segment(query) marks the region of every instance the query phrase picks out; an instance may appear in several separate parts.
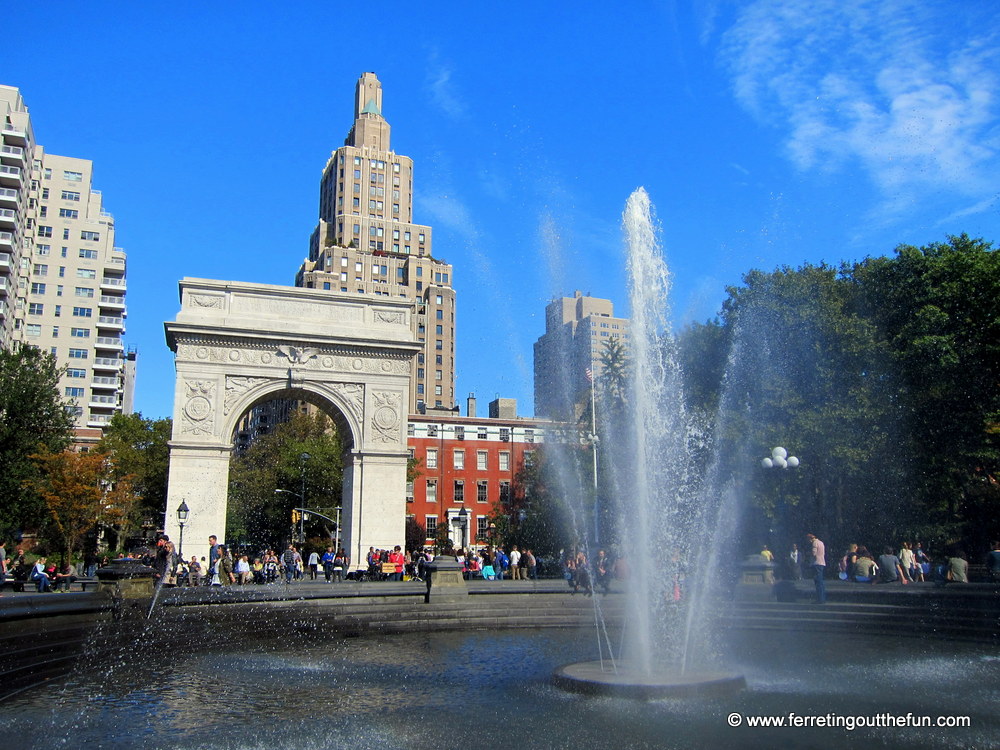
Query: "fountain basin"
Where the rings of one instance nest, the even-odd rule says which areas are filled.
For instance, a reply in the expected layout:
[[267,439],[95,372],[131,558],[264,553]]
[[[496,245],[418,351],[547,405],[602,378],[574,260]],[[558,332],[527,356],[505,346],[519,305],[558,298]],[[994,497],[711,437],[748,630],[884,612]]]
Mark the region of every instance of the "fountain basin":
[[556,686],[566,691],[594,695],[604,695],[642,700],[664,698],[698,697],[728,695],[745,689],[746,681],[743,675],[722,671],[698,670],[681,673],[665,670],[648,673],[619,665],[616,671],[607,659],[603,662],[596,660],[567,664],[554,671],[553,680]]

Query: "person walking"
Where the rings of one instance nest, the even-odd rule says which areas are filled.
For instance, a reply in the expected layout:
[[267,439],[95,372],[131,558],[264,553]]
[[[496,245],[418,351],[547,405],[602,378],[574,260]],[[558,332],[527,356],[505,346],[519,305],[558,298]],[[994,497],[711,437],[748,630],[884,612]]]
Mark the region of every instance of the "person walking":
[[826,564],[825,555],[825,544],[812,533],[808,533],[806,537],[811,546],[812,568],[813,569],[817,603],[826,604],[826,593],[824,576]]
[[319,554],[314,550],[310,552],[308,559],[308,564],[310,580],[315,581],[317,577],[320,559]]
[[282,555],[282,564],[284,569],[286,584],[291,584],[297,573],[297,560],[300,559],[296,550],[294,544],[290,543]]

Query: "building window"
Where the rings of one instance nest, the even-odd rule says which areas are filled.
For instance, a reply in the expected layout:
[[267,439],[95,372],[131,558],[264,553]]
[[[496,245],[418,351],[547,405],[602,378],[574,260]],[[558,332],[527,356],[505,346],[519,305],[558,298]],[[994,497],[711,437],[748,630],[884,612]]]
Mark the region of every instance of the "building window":
[[438,433],[438,426],[432,424],[427,426],[427,431],[428,437],[436,437]]
[[92,288],[80,287],[76,287],[75,292],[76,296],[80,297],[89,298],[94,298],[94,291]]
[[488,451],[484,450],[478,450],[477,453],[477,470],[484,471],[488,469]]
[[81,194],[78,192],[63,190],[61,193],[61,198],[64,200],[76,201],[80,201]]
[[436,469],[437,467],[438,453],[437,449],[427,449],[426,460],[426,465],[428,469]]
[[428,502],[437,502],[437,480],[432,479],[426,481],[426,498]]
[[59,208],[59,215],[61,218],[78,219],[79,217],[79,211],[74,209]]
[[38,243],[35,246],[36,253],[41,256],[49,256],[51,249],[51,245]]
[[465,498],[464,495],[464,480],[454,480],[454,503],[464,503]]
[[479,480],[477,483],[477,503],[488,503],[488,482],[485,480]]
[[73,316],[78,317],[84,317],[88,318],[92,317],[92,308],[86,307],[73,307]]
[[82,398],[85,393],[85,389],[81,387],[65,387],[65,396],[73,398]]
[[511,438],[511,432],[510,428],[504,427],[500,427],[500,440],[503,442],[509,442]]
[[46,288],[46,284],[42,283],[34,282],[31,286],[30,290],[32,294],[38,294],[42,295],[45,294]]
[[478,427],[477,430],[477,439],[482,440],[486,440],[488,437],[488,431],[486,427]]
[[535,461],[535,450],[526,450],[523,455],[523,459],[525,467],[530,467],[534,465]]
[[464,470],[465,466],[465,451],[463,450],[457,449],[453,451],[453,468],[457,470]]
[[71,171],[63,171],[63,179],[66,181],[72,181],[81,182],[83,179],[83,174],[79,172]]
[[89,259],[97,259],[98,255],[97,251],[93,249],[80,249],[78,254],[80,258]]
[[90,241],[100,241],[100,233],[92,231],[82,231],[80,236],[81,240]]
[[81,379],[86,377],[87,373],[86,369],[72,368],[68,368],[66,371],[66,376],[69,378]]
[[510,499],[510,481],[501,481],[499,484],[499,488],[500,494],[499,498],[501,503],[509,503]]
[[525,429],[524,434],[524,439],[526,443],[534,443],[535,439],[534,430],[532,429]]
[[88,359],[88,350],[84,349],[78,349],[70,348],[68,354],[69,358],[80,359]]
[[44,315],[44,305],[41,303],[29,303],[28,308],[28,315]]
[[502,450],[499,454],[499,471],[510,471],[510,453]]
[[433,539],[437,537],[437,517],[429,515],[425,517],[426,531],[426,538]]
[[90,279],[96,279],[96,270],[83,268],[77,268],[77,277],[81,278]]
[[52,227],[50,226],[39,225],[38,228],[37,235],[40,237],[45,237],[50,238],[53,236]]
[[41,334],[41,324],[27,324],[25,327],[26,336],[31,337],[39,337]]
[[91,333],[89,329],[83,328],[75,328],[71,328],[71,336],[81,338],[89,338]]

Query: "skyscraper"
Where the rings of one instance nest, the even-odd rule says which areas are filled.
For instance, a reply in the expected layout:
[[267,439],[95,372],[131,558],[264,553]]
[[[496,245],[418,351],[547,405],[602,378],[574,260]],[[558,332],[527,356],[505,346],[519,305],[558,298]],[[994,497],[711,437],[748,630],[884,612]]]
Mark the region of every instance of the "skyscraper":
[[390,127],[382,114],[382,87],[374,72],[361,75],[355,90],[354,121],[343,146],[331,153],[320,181],[319,222],[311,237],[309,254],[296,275],[296,285],[360,297],[385,296],[408,298],[414,301],[413,333],[424,349],[413,362],[409,411],[414,413],[436,408],[451,409],[455,403],[455,336],[456,300],[452,282],[452,267],[445,261],[432,256],[432,227],[413,223],[413,159],[395,153],[390,146]]
[[134,381],[134,354],[126,354],[122,338],[125,328],[126,256],[115,244],[114,218],[104,210],[101,193],[92,188],[93,163],[89,160],[50,154],[33,142],[27,110],[16,88],[0,86],[0,111],[6,110],[0,174],[0,199],[17,206],[4,215],[14,227],[8,237],[0,234],[0,272],[16,278],[12,330],[0,343],[9,347],[14,340],[49,351],[65,370],[58,387],[74,417],[78,442],[96,441],[115,412],[131,410]]
[[555,299],[546,306],[545,315],[546,331],[534,344],[534,410],[536,415],[559,419],[569,419],[579,416],[581,404],[588,387],[587,372],[598,378],[602,370],[601,355],[607,341],[617,340],[627,347],[628,333],[628,319],[615,317],[613,303],[609,300],[592,297],[576,290],[574,296]]

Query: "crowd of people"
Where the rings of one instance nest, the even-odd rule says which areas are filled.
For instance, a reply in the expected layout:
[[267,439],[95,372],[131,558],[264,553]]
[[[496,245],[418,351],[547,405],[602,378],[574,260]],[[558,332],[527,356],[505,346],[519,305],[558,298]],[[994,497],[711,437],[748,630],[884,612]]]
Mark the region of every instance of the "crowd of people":
[[[932,581],[937,584],[969,582],[969,562],[965,551],[955,545],[934,561],[920,542],[903,541],[897,550],[891,545],[884,545],[878,555],[863,544],[851,543],[837,563],[838,576],[841,580],[869,584],[887,584],[898,583],[902,585],[918,582]],[[793,580],[803,579],[803,566],[807,565],[812,569],[818,603],[826,602],[825,582],[827,562],[825,544],[813,534],[806,534],[810,548],[807,555],[793,543],[784,561],[784,572]],[[987,578],[993,582],[1000,582],[1000,542],[994,541],[984,562]],[[774,560],[773,554],[765,544],[759,556],[769,563]]]

